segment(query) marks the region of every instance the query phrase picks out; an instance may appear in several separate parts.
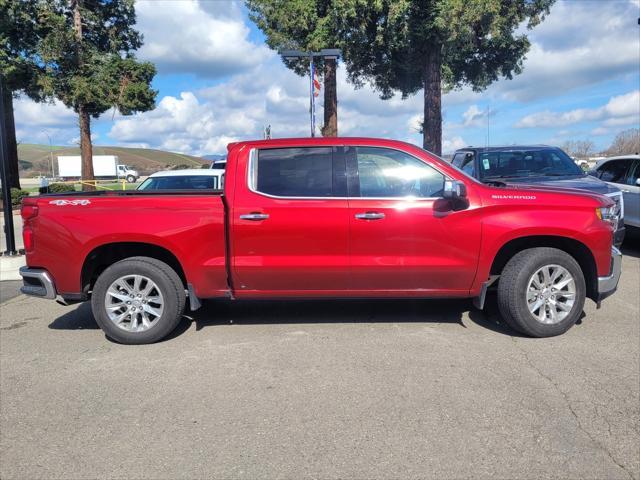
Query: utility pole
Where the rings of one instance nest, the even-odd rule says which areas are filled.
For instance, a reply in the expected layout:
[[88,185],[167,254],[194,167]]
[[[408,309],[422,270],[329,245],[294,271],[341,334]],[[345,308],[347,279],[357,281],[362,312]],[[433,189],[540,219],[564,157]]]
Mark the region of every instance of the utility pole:
[[54,165],[53,158],[52,145],[51,138],[47,131],[43,129],[43,133],[47,136],[49,144],[49,160],[51,172],[51,178],[54,178]]
[[6,248],[5,255],[16,255],[15,240],[15,233],[13,221],[11,195],[11,189],[8,180],[8,175],[9,165],[5,124],[4,85],[4,78],[0,77],[0,170],[0,176],[2,187],[4,222],[4,226],[6,241]]
[[485,146],[489,147],[490,145],[490,102],[487,107],[487,145]]

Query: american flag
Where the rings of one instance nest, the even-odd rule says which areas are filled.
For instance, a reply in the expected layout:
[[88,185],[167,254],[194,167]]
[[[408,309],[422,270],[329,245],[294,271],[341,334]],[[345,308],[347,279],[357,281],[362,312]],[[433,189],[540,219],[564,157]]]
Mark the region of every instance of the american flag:
[[320,93],[321,85],[317,73],[317,72],[314,68],[313,79],[313,95],[314,97],[318,97]]

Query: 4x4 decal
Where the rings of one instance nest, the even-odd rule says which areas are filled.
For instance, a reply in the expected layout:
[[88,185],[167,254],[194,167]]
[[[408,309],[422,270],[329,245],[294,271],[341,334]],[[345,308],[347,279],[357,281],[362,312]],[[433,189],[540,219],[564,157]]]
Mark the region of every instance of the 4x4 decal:
[[91,204],[90,200],[85,199],[75,200],[64,200],[60,199],[58,200],[53,200],[48,203],[50,204],[60,206],[75,205],[79,205],[83,206]]

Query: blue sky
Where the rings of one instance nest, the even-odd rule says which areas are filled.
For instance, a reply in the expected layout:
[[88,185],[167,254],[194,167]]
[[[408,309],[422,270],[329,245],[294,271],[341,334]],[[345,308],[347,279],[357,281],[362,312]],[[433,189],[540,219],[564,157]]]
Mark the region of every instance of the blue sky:
[[[153,83],[158,92],[156,110],[125,117],[110,111],[92,123],[95,144],[149,147],[194,154],[223,153],[229,141],[261,137],[264,125],[271,124],[274,137],[308,136],[308,80],[297,76],[283,66],[278,56],[265,45],[262,33],[251,23],[240,1],[139,0],[136,4],[138,26],[146,41],[137,56],[155,63],[159,71]],[[561,144],[565,141],[591,139],[599,150],[607,147],[617,132],[640,125],[640,28],[636,22],[640,14],[640,0],[559,1],[555,4],[546,20],[528,33],[532,44],[524,65],[524,73],[511,80],[500,80],[478,94],[467,88],[447,93],[443,98],[443,151],[448,152],[466,145],[486,145],[488,126],[491,144],[530,143]],[[338,71],[339,127],[341,135],[389,137],[421,144],[416,128],[422,112],[421,93],[403,101],[398,96],[383,102],[369,84],[357,90],[346,81],[343,65]],[[79,137],[76,116],[61,104],[37,104],[23,98],[16,101],[15,108],[18,141],[25,143],[46,143],[48,133],[56,145],[74,144]],[[322,120],[322,94],[317,116],[319,125]]]

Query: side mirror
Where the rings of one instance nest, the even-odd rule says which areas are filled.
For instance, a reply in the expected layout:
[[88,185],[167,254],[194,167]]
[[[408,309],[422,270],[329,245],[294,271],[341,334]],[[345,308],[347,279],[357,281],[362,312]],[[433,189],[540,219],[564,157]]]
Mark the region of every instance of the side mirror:
[[465,184],[463,182],[455,180],[445,180],[443,194],[444,198],[451,199],[458,199],[467,197],[467,192]]

